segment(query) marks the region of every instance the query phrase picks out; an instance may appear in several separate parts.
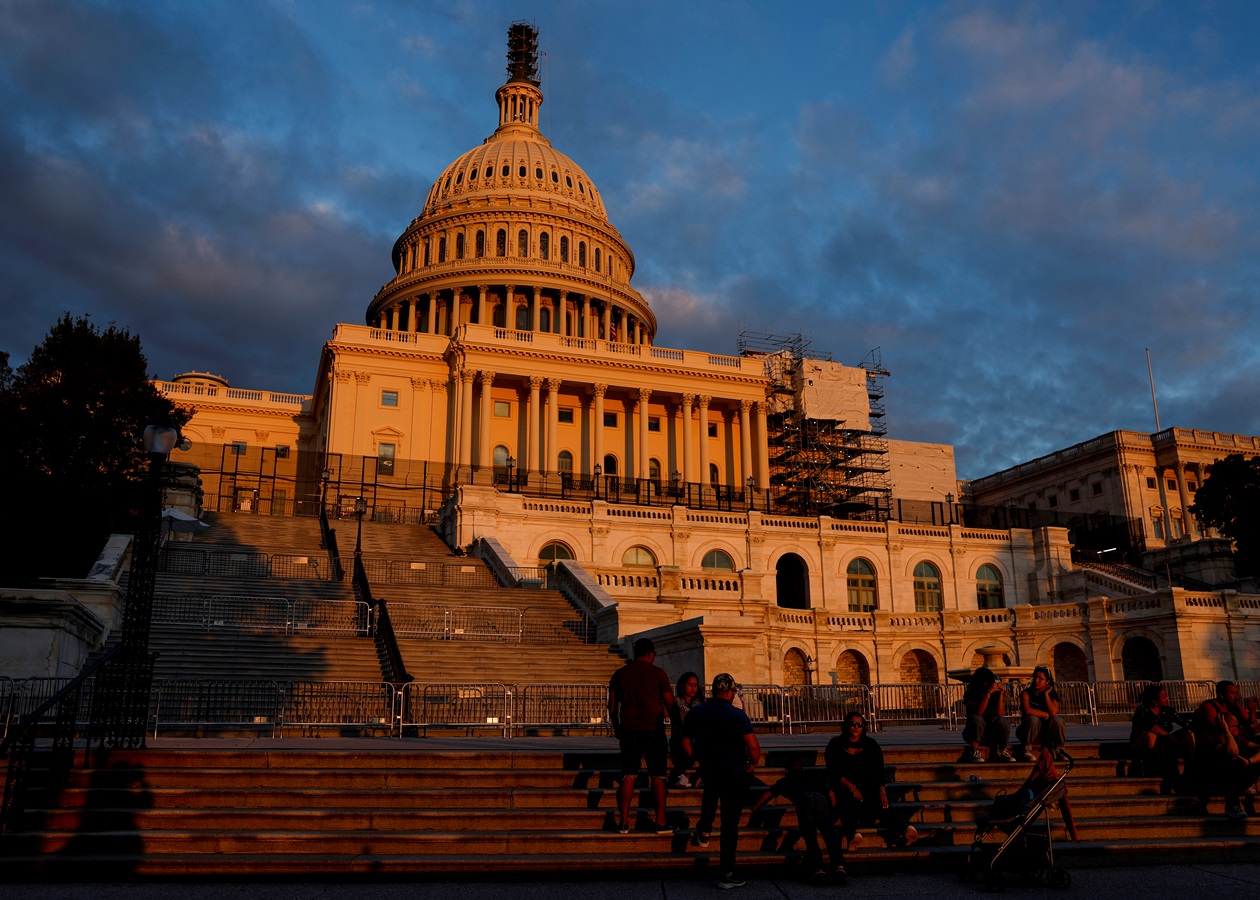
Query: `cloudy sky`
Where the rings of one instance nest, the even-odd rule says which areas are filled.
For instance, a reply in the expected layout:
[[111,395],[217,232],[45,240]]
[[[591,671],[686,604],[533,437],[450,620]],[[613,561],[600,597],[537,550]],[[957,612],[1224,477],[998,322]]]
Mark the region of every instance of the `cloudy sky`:
[[816,350],[853,365],[878,346],[887,370],[890,435],[957,445],[958,475],[971,478],[1114,429],[1155,430],[1144,348],[1151,348],[1162,425],[1260,435],[1260,2],[1111,1],[1104,3],[930,2],[576,2],[259,0],[138,3],[0,0],[0,346],[19,364],[65,310],[138,331],[156,377],[196,368],[226,375],[238,387],[310,393],[320,345],[336,322],[361,322],[369,299],[392,274],[388,252],[445,165],[493,132],[508,23],[524,17],[538,26],[543,52],[543,132],[592,176],[639,263],[634,283],[657,311],[660,345],[735,353],[740,329],[804,333]]

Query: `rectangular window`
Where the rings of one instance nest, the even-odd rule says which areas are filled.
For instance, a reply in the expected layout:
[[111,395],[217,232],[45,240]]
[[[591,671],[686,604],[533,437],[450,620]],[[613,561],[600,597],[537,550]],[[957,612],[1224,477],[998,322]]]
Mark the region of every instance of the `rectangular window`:
[[231,453],[238,456],[242,455],[246,455],[248,446],[246,442],[235,441],[231,445]]
[[378,464],[377,468],[378,474],[386,475],[390,475],[394,474],[395,460],[395,445],[391,443],[380,443],[378,451]]
[[573,424],[575,421],[575,412],[573,408],[562,408],[558,410],[558,422],[562,424]]
[[1166,485],[1168,490],[1173,491],[1177,490],[1177,484],[1175,479],[1166,479]]
[[1053,509],[1058,507],[1058,500],[1057,495],[1050,495],[1047,499],[1048,507]]
[[661,432],[661,423],[659,417],[648,416],[648,432]]
[[1193,493],[1197,492],[1197,483],[1193,481],[1189,481],[1187,484],[1188,490],[1189,492]]
[[1078,502],[1080,499],[1080,494],[1079,489],[1071,489],[1069,493],[1070,501],[1073,502]]
[[381,405],[384,407],[397,407],[398,403],[399,395],[397,391],[389,390],[382,390],[381,395]]
[[1092,495],[1097,497],[1103,493],[1103,487],[1101,482],[1096,482],[1091,485]]
[[511,414],[511,405],[509,401],[496,400],[493,404],[493,414],[495,417],[510,418]]
[[1151,477],[1147,477],[1146,482],[1147,488],[1153,490],[1157,488],[1157,483],[1155,478]]
[[710,438],[714,438],[718,437],[718,427],[716,423],[709,423],[707,426],[707,436]]
[[1162,540],[1164,536],[1162,520],[1158,518],[1153,518],[1152,521],[1154,537]]
[[603,421],[604,427],[616,428],[618,424],[618,414],[614,412],[605,412],[603,415]]
[[287,459],[290,455],[290,447],[287,445],[278,445],[275,449],[276,459]]

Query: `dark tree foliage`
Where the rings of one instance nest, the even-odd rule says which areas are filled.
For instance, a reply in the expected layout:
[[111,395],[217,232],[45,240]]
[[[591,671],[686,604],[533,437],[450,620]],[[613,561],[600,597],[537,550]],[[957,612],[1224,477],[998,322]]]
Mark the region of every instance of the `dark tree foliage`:
[[1213,463],[1210,474],[1197,491],[1191,511],[1201,522],[1216,529],[1233,540],[1236,548],[1236,565],[1240,575],[1260,574],[1260,456],[1247,458],[1240,454],[1232,454]]
[[148,462],[142,446],[143,429],[150,424],[182,426],[188,417],[152,386],[138,336],[112,325],[102,331],[85,317],[74,320],[68,313],[56,323],[25,364],[12,373],[5,358],[0,366],[0,458],[12,488],[6,514],[16,530],[13,559],[15,564],[4,576],[5,582],[30,583],[40,576],[84,577],[111,532],[130,532]]

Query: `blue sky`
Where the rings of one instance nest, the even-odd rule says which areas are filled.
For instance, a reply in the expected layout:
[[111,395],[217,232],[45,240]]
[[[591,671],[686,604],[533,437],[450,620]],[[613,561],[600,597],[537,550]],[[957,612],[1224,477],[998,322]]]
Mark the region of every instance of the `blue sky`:
[[197,368],[225,375],[238,387],[309,393],[321,344],[337,321],[361,323],[369,299],[390,276],[389,250],[446,164],[493,131],[508,23],[524,17],[541,30],[545,134],[592,176],[639,265],[633,282],[658,313],[658,345],[735,352],[740,329],[804,333],[818,350],[853,365],[878,345],[887,369],[890,436],[956,444],[959,476],[971,478],[1114,429],[1154,430],[1144,350],[1152,352],[1162,425],[1260,435],[1260,53],[1260,4],[1252,2],[960,3],[744,3],[264,2],[132,3],[0,0],[0,346],[19,364],[63,311],[138,331],[156,376]]

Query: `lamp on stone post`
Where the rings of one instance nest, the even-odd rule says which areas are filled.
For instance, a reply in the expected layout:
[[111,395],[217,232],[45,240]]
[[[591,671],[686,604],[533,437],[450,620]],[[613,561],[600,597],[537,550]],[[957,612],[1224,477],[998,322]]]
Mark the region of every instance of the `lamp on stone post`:
[[754,493],[756,485],[756,481],[754,477],[750,476],[745,480],[748,506],[749,510],[753,509]]
[[594,490],[595,499],[599,499],[600,493],[600,480],[603,472],[602,467],[599,463],[596,463],[593,468],[594,482],[593,486]]
[[948,514],[948,520],[947,524],[954,524],[954,502],[955,498],[952,492],[945,495],[945,502],[947,506]]
[[516,465],[516,457],[509,455],[506,460],[507,472],[507,488],[508,492],[512,492],[513,488],[513,476]]
[[110,747],[141,747],[145,745],[154,657],[148,649],[161,536],[163,503],[162,470],[173,448],[188,449],[175,428],[151,425],[144,429],[143,446],[150,460],[143,501],[134,539],[123,615],[122,634],[119,648],[97,677],[95,692],[101,711],[101,744]]

